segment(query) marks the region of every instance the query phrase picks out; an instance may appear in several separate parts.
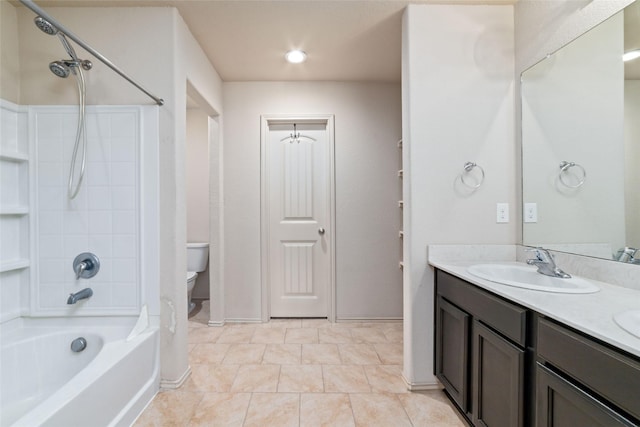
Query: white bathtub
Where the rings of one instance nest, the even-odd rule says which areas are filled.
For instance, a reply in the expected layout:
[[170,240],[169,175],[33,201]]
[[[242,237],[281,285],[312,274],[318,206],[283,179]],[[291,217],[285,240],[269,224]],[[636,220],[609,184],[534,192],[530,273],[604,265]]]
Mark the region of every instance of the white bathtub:
[[[0,427],[39,426],[71,427],[130,426],[159,389],[158,337],[158,327],[149,327],[130,340],[126,339],[136,322],[136,318],[116,317],[97,318],[48,318],[44,319],[20,318],[2,325],[1,334],[2,347],[0,357]],[[75,354],[70,348],[71,342],[77,337],[84,337],[88,344],[84,351]]]

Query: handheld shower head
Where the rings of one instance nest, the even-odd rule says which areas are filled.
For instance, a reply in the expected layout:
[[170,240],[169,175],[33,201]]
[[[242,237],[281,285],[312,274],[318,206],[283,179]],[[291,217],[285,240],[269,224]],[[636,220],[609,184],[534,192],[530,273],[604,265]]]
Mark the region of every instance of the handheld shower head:
[[67,78],[70,74],[71,73],[71,69],[65,62],[61,61],[54,61],[49,64],[49,67],[52,73],[59,77],[63,78]]
[[35,16],[37,17],[33,19],[35,24],[40,30],[49,35],[54,35],[58,34],[59,30],[53,25],[49,22],[40,16]]

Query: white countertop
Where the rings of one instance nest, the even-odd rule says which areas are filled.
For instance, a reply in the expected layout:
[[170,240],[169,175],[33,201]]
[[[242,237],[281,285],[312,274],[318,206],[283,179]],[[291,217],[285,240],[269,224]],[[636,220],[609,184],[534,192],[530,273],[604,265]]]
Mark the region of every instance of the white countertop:
[[[503,297],[590,335],[636,356],[640,357],[640,339],[624,330],[615,323],[613,316],[621,312],[632,310],[640,310],[640,291],[619,286],[612,285],[599,281],[588,279],[600,288],[599,292],[588,294],[568,294],[554,293],[523,289],[500,284],[479,278],[467,272],[467,268],[474,264],[491,262],[456,262],[429,260],[430,265],[456,276]],[[508,262],[499,262],[503,264],[527,265],[523,263]]]

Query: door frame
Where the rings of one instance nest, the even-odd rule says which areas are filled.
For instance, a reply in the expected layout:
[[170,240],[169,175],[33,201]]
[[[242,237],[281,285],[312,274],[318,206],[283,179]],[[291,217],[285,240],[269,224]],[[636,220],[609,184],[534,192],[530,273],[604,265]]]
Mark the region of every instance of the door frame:
[[329,261],[330,269],[329,273],[327,318],[331,322],[335,322],[336,300],[335,256],[335,158],[334,115],[261,115],[260,151],[261,169],[261,206],[260,210],[261,216],[261,293],[262,322],[268,322],[270,318],[271,299],[269,245],[270,232],[269,203],[270,197],[268,185],[269,169],[267,149],[269,126],[273,124],[325,124],[329,148],[329,164],[327,180],[329,199],[329,211],[327,216],[329,224],[327,226],[329,241]]

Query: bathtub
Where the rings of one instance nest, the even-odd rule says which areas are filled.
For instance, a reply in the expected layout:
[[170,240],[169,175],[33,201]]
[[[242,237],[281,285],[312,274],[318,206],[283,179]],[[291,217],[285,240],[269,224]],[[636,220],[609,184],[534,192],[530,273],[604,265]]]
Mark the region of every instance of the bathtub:
[[[65,426],[130,426],[159,389],[158,328],[152,325],[132,337],[128,337],[138,319],[123,317],[104,317],[96,318],[19,318],[1,325],[0,382],[0,427]],[[71,341],[79,337],[84,337],[88,343],[84,351],[76,353],[70,350]]]

